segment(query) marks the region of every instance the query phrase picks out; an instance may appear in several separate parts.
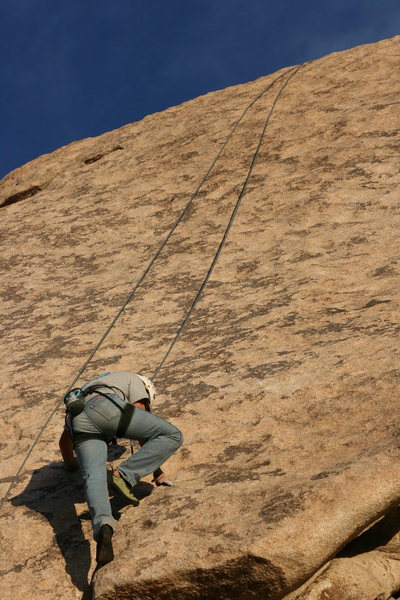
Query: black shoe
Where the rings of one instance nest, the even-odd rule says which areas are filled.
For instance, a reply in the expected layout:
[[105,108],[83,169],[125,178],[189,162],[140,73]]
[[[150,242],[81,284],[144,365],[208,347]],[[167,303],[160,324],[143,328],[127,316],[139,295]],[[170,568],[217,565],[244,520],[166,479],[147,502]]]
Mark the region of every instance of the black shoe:
[[106,524],[101,526],[97,538],[97,543],[96,560],[99,567],[103,566],[110,562],[114,559],[112,543],[113,528]]

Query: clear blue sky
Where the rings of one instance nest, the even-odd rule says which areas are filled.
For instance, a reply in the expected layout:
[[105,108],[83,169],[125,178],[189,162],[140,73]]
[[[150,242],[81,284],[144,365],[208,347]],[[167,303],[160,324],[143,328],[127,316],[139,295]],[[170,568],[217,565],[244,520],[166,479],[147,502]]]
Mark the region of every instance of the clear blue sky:
[[400,0],[48,0],[0,0],[0,50],[1,80],[0,111],[1,125],[0,176],[34,158],[75,140],[100,134],[210,91],[253,80],[286,66],[321,57],[328,53],[400,34]]

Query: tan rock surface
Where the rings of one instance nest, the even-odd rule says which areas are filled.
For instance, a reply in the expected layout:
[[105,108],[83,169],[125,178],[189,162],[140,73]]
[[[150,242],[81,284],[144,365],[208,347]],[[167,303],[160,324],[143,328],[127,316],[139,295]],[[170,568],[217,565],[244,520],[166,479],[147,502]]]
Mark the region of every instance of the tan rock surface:
[[[157,489],[136,508],[123,508],[115,541],[116,560],[95,575],[94,598],[280,598],[307,580],[351,539],[399,501],[398,349],[399,203],[399,96],[398,65],[400,37],[328,56],[304,66],[287,85],[277,103],[241,205],[214,272],[186,328],[157,377],[160,413],[184,430],[186,445],[168,464],[168,473],[177,483],[172,489]],[[210,94],[93,139],[77,142],[25,165],[0,181],[2,282],[2,432],[8,432],[1,447],[3,495],[43,424],[154,255],[244,109],[276,75]],[[163,358],[210,265],[244,181],[266,119],[280,86],[280,81],[250,108],[185,216],[135,296],[86,370],[85,378],[105,369],[131,369],[151,375]],[[57,444],[63,413],[61,406],[46,428],[1,515],[2,557],[0,597],[9,600],[35,594],[42,599],[85,597],[92,546],[79,474],[67,475],[58,461]]]
[[400,590],[400,508],[396,509],[355,540],[317,576],[310,585],[306,585],[300,594],[295,593],[285,600],[391,600],[392,594]]

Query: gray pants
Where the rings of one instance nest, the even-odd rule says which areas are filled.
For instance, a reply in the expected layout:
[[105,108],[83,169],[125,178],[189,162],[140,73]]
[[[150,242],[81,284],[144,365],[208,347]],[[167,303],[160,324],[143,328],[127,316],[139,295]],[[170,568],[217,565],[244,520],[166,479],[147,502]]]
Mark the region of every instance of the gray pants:
[[[118,469],[124,478],[134,486],[141,478],[155,471],[182,445],[183,437],[178,429],[166,421],[153,414],[135,407],[133,417],[124,437],[144,443],[142,447],[119,465]],[[108,492],[106,468],[107,456],[107,445],[105,441],[95,439],[91,439],[78,444],[75,449],[84,481],[87,500],[92,519],[93,532],[96,539],[99,530],[102,525],[107,524],[115,529],[115,521],[112,515]],[[115,436],[121,412],[112,402],[101,396],[97,396],[87,401],[84,412],[73,419],[73,428],[75,432],[96,433],[103,433],[108,440]],[[113,399],[122,405],[123,403],[118,397],[113,395]]]

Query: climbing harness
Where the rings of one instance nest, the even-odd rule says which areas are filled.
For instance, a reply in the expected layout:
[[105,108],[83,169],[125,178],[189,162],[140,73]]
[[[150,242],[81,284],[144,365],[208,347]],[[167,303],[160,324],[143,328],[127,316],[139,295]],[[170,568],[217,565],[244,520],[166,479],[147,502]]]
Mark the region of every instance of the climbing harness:
[[[66,425],[71,434],[74,446],[84,441],[91,439],[99,439],[104,441],[108,444],[110,443],[117,444],[117,438],[124,437],[131,421],[135,408],[128,400],[125,394],[120,388],[102,383],[92,385],[85,385],[81,388],[72,388],[64,397],[64,403],[66,407]],[[121,411],[121,415],[115,436],[111,440],[100,433],[92,433],[78,432],[74,431],[72,422],[73,418],[81,414],[84,410],[87,398],[94,395],[101,396],[107,399],[111,402]],[[138,374],[146,390],[146,397],[136,401],[142,402],[146,410],[150,411],[150,405],[154,400],[156,393],[155,387],[151,380],[144,376]],[[123,407],[113,399],[112,394],[122,397],[124,401]],[[104,393],[104,389],[111,390],[111,394]]]
[[[182,332],[201,296],[221,253],[245,192],[269,122],[278,100],[288,83],[307,62],[290,68],[278,76],[261,91],[245,108],[233,127],[191,196],[167,235],[141,275],[129,293],[127,297],[85,362],[69,386],[66,396],[80,388],[73,388],[81,376],[119,318],[156,261],[178,226],[188,211],[193,201],[197,196],[204,183],[207,179],[234,133],[251,107],[270,89],[280,80],[287,76],[277,94],[266,119],[257,148],[253,156],[247,175],[223,236],[207,273],[195,297],[165,355],[154,372],[152,379],[155,379],[180,337]],[[34,441],[31,446],[5,494],[1,500],[0,507],[5,502],[46,427],[58,409],[63,399],[59,399],[55,406],[39,430]],[[151,388],[146,388],[149,395],[150,403],[153,392]],[[73,404],[74,394],[70,399],[70,404]],[[79,393],[75,401],[79,402]],[[142,381],[146,384],[141,376]],[[121,415],[120,424],[122,420]]]
[[[91,439],[100,439],[108,443],[112,442],[116,443],[116,438],[124,437],[133,416],[135,408],[127,399],[123,391],[116,387],[103,384],[89,386],[82,388],[74,388],[67,393],[64,397],[64,401],[66,408],[66,421],[69,425],[69,429],[72,435],[74,446],[84,441]],[[72,425],[72,419],[80,414],[84,409],[87,396],[97,396],[95,395],[104,397],[114,404],[121,412],[121,414],[115,436],[110,440],[105,436],[99,433],[95,433],[75,432]],[[124,401],[123,407],[114,399],[110,393],[105,393],[104,389],[110,390],[114,395],[121,396]]]
[[124,401],[127,402],[127,398],[123,391],[116,387],[107,385],[102,383],[97,385],[85,386],[81,388],[72,388],[64,397],[64,401],[67,414],[73,417],[77,416],[84,410],[85,400],[87,396],[94,394],[100,395],[106,398],[119,408],[121,408],[119,404],[110,396],[102,391],[101,390],[105,388],[110,390],[117,395],[121,394]]
[[72,388],[64,397],[64,404],[65,402],[67,416],[69,416],[72,418],[79,415],[84,409],[85,403],[85,394],[81,388]]

